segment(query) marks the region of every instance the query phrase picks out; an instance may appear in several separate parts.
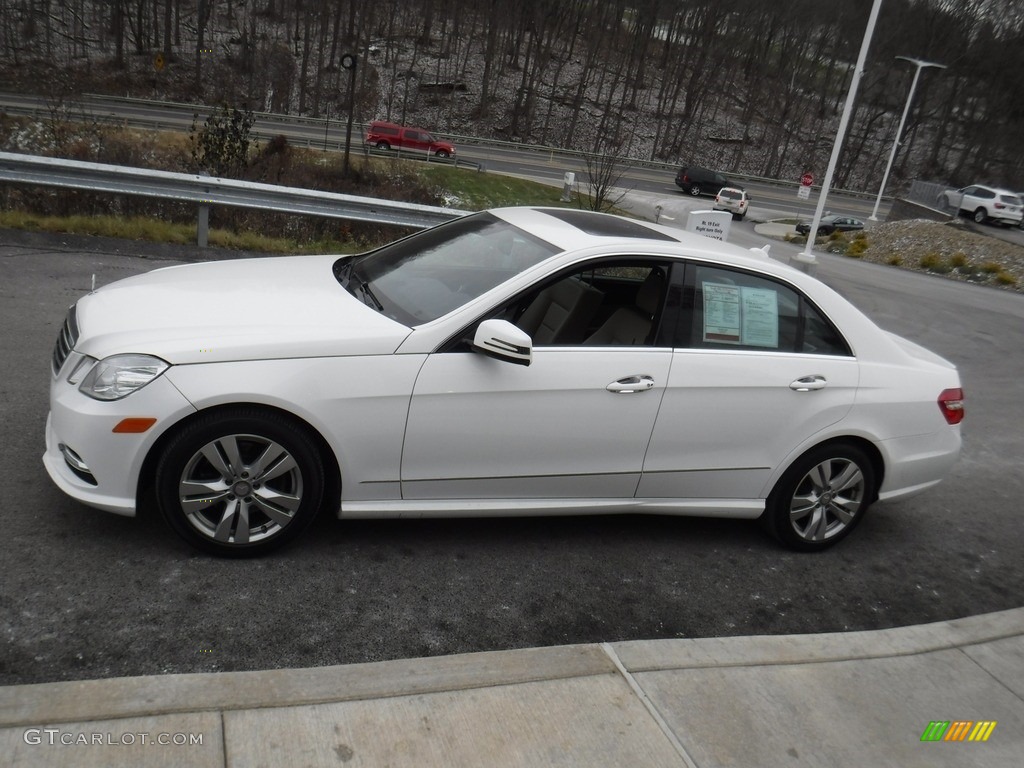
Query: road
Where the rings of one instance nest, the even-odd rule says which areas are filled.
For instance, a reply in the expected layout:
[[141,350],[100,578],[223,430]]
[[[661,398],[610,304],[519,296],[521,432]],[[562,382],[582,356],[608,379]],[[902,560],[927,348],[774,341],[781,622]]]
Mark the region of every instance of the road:
[[[3,232],[0,236],[0,349],[6,368],[0,388],[0,461],[3,580],[0,584],[0,684],[166,673],[300,667],[511,648],[632,639],[825,632],[906,625],[1018,607],[1024,595],[1024,537],[1019,535],[1024,473],[1019,472],[1024,298],[1018,295],[823,255],[818,273],[883,325],[930,347],[960,364],[968,397],[964,457],[941,489],[905,502],[877,505],[853,537],[823,554],[801,555],[782,550],[747,521],[644,517],[485,520],[339,521],[323,515],[299,545],[264,559],[235,562],[200,556],[185,548],[159,520],[123,518],[85,508],[65,497],[50,483],[41,465],[50,351],[67,306],[96,284],[215,253],[186,247],[161,247]],[[733,228],[732,240],[748,247],[762,242],[746,221]],[[776,242],[771,253],[784,259],[793,249]]]
[[[119,125],[186,132],[191,128],[196,113],[203,117],[214,110],[191,105],[88,95],[59,104],[37,96],[0,92],[0,107],[12,114],[36,115],[46,120],[54,110],[65,110],[70,117]],[[460,160],[494,172],[514,174],[544,182],[561,183],[566,172],[574,172],[583,190],[588,173],[581,153],[533,147],[521,144],[466,140],[461,137],[449,137],[456,141]],[[255,115],[253,133],[264,140],[281,134],[297,145],[337,150],[344,147],[344,123],[336,119],[264,114]],[[791,215],[811,218],[821,189],[814,187],[808,200],[797,200],[797,179],[778,181],[734,176],[750,193],[757,204]],[[669,164],[624,162],[614,172],[622,174],[616,186],[643,192],[687,197],[674,183],[676,167]],[[864,218],[872,212],[874,197],[832,190],[829,196],[829,208],[834,212]],[[362,152],[362,130],[358,125],[353,135],[354,145]],[[879,210],[883,219],[888,210],[889,200]]]

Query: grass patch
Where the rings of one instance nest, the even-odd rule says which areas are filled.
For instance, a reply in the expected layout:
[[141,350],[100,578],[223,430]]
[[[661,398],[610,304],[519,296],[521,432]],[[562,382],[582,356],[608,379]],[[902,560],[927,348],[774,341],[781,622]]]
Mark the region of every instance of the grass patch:
[[[43,216],[16,211],[1,211],[0,216],[0,227],[50,233],[86,235],[186,245],[196,243],[196,227],[191,225],[170,223],[145,217],[75,216]],[[222,229],[210,229],[208,242],[214,246],[235,250],[243,250],[266,253],[315,253],[348,252],[353,250],[353,244],[329,239],[300,242],[291,239],[270,237],[251,232],[234,232]]]
[[565,203],[560,200],[561,188],[519,178],[493,174],[446,166],[429,166],[420,170],[420,176],[439,189],[452,207],[470,210],[480,210],[496,207],[523,205],[537,205],[561,207],[577,207],[576,202]]

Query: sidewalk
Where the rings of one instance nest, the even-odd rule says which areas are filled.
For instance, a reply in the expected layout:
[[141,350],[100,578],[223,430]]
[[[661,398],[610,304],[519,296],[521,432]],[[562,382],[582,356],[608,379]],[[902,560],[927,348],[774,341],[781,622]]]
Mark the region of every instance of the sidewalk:
[[[0,763],[17,766],[232,766],[414,766],[421,767],[596,766],[739,766],[746,768],[853,766],[971,766],[1001,768],[1020,765],[1024,749],[1024,608],[923,626],[841,634],[642,641],[520,650],[307,669],[157,676],[0,687]],[[956,720],[973,722],[961,729],[965,740],[921,741],[932,721],[954,722],[946,732],[957,735]],[[986,742],[967,740],[979,721],[997,723]]]

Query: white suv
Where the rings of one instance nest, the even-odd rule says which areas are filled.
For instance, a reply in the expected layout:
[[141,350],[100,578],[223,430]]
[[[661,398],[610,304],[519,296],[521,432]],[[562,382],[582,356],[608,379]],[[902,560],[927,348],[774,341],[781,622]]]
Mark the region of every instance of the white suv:
[[1013,192],[997,188],[980,185],[974,185],[956,190],[948,190],[939,195],[938,203],[941,208],[953,208],[959,213],[965,210],[978,223],[983,223],[989,220],[1001,225],[1020,226],[1022,222],[1022,199]]
[[744,189],[733,187],[723,187],[716,196],[713,209],[717,211],[728,211],[732,213],[734,220],[742,220],[746,215],[749,205],[750,198]]

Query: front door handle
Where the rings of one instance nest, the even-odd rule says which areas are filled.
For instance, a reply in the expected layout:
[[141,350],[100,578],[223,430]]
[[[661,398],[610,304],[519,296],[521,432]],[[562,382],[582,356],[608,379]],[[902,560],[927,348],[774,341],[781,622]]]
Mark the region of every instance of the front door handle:
[[622,378],[607,385],[606,390],[616,393],[628,394],[646,391],[652,389],[655,384],[654,380],[651,376],[645,375],[635,375]]
[[800,378],[792,382],[789,386],[792,389],[799,392],[803,392],[822,389],[826,387],[827,381],[825,377],[821,375],[809,375]]

